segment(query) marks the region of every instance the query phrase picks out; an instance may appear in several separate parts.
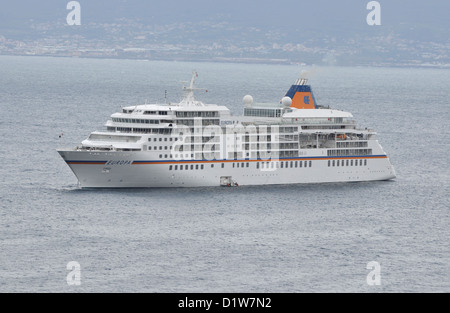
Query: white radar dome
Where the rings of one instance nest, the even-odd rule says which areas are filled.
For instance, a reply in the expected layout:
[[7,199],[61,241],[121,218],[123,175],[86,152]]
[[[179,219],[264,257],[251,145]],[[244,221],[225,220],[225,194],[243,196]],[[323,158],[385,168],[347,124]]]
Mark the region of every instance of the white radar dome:
[[251,106],[253,102],[253,97],[250,95],[246,95],[245,97],[244,95],[243,101],[246,107],[251,107]]
[[287,97],[283,97],[282,100],[282,105],[285,107],[290,107],[292,103],[292,99],[291,98],[286,96]]

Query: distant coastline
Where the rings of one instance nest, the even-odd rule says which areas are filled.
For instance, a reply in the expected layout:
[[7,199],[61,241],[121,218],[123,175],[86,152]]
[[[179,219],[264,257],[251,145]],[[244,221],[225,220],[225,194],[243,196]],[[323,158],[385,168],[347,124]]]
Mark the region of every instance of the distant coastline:
[[201,63],[205,62],[220,63],[251,64],[266,64],[285,65],[308,66],[332,66],[355,67],[370,67],[405,68],[425,68],[450,69],[450,64],[446,64],[420,63],[416,62],[406,63],[390,62],[382,63],[378,62],[350,64],[340,64],[336,62],[332,64],[323,62],[315,63],[298,62],[287,59],[260,58],[254,57],[256,58],[247,57],[245,58],[229,57],[197,58],[178,57],[158,58],[150,58],[126,56],[117,56],[107,55],[103,56],[99,55],[85,55],[55,54],[35,54],[31,53],[17,54],[8,54],[0,53],[0,56],[38,57],[71,58],[94,59],[128,60],[145,61],[156,61],[179,62],[197,62]]

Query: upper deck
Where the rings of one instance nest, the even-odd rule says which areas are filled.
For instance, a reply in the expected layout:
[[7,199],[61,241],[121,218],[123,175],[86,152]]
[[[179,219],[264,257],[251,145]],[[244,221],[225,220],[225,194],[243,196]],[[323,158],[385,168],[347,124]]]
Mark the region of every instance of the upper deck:
[[[173,134],[188,134],[189,143],[197,149],[197,145],[212,144],[211,138],[212,134],[226,134],[225,141],[216,142],[221,145],[227,145],[239,140],[247,147],[254,147],[257,151],[260,144],[252,144],[252,142],[272,144],[279,142],[286,156],[296,155],[300,149],[336,148],[339,141],[363,141],[374,139],[376,134],[373,130],[358,128],[351,113],[339,110],[319,106],[313,96],[310,86],[305,85],[306,79],[299,79],[278,103],[267,104],[253,103],[253,97],[246,95],[244,99],[243,116],[233,116],[227,107],[214,104],[206,104],[195,99],[194,91],[199,89],[193,86],[197,76],[195,72],[188,87],[182,87],[185,92],[184,97],[179,103],[151,104],[145,104],[123,107],[121,112],[114,113],[106,123],[106,130],[93,132],[87,139],[82,142],[83,147],[132,151],[145,150],[146,143],[156,138],[169,141]],[[361,145],[357,143],[348,145],[349,147]],[[314,104],[307,106],[302,104]]]

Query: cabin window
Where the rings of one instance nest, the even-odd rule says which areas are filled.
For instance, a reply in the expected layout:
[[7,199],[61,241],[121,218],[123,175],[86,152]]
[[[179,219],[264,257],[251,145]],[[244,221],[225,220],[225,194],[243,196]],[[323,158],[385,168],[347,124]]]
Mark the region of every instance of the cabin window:
[[331,163],[330,159],[329,161],[328,159],[328,167],[330,167]]
[[224,168],[224,163],[223,164],[222,162],[221,167]]
[[170,165],[169,168],[169,170],[172,170],[172,165]]
[[201,170],[205,169],[204,168],[204,165],[202,163],[201,165]]
[[364,162],[364,166],[367,166],[367,159],[365,159]]
[[175,165],[174,170],[177,170],[178,169],[178,165]]

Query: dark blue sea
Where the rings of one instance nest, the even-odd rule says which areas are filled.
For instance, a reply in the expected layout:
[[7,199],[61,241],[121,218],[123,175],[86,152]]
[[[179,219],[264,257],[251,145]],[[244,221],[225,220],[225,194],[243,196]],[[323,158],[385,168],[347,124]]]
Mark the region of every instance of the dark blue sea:
[[[450,69],[310,67],[275,65],[177,62],[0,56],[0,128],[1,132],[0,173],[0,292],[166,292],[173,293],[208,292],[450,292],[450,208],[449,204],[450,116]],[[197,98],[205,102],[228,106],[234,114],[242,114],[244,95],[251,94],[256,102],[278,102],[305,68],[307,72],[318,104],[352,112],[359,125],[376,129],[381,144],[391,159],[398,176],[395,180],[377,182],[216,188],[96,190],[79,190],[75,177],[56,151],[57,147],[75,147],[94,130],[100,130],[111,114],[128,105],[181,100],[181,81],[189,80],[194,69],[200,74],[196,84],[209,92],[197,92]],[[376,262],[378,284],[367,283],[373,273],[368,262]],[[66,266],[73,260],[79,265],[76,278]],[[79,285],[68,283],[74,276]]]

